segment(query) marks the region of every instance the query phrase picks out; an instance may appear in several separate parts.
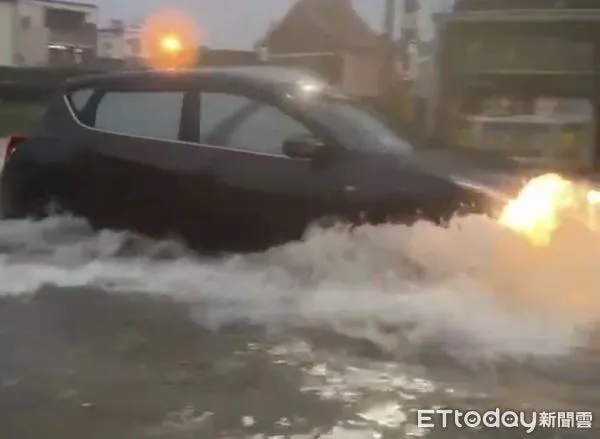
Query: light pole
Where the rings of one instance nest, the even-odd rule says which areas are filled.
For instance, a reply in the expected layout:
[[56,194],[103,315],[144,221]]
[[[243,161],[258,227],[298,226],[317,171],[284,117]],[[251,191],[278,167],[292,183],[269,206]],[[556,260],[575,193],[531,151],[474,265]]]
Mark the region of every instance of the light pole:
[[[384,89],[387,86],[393,77],[396,58],[395,27],[397,12],[397,0],[384,0],[383,33],[384,37],[382,43],[382,48],[383,58],[381,77],[381,84]],[[403,69],[405,73],[410,69],[410,44],[417,39],[417,15],[420,8],[419,0],[403,0],[402,23],[401,27],[402,33],[400,53]]]

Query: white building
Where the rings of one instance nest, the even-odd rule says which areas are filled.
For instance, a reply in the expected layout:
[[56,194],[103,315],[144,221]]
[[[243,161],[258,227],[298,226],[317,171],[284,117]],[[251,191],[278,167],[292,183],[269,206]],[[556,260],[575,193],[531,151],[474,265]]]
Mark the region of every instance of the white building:
[[138,26],[126,26],[121,20],[112,20],[110,27],[98,29],[97,56],[102,59],[120,60],[127,61],[140,59],[145,57],[143,50],[141,38],[142,28]]
[[80,63],[95,57],[96,47],[96,30],[98,18],[97,6],[91,3],[57,0],[0,0],[0,66],[70,65]]

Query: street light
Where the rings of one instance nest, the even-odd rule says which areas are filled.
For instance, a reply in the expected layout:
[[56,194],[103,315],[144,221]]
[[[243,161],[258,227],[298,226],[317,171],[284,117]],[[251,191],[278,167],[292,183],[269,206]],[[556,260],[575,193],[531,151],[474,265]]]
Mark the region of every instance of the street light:
[[177,36],[172,34],[168,34],[161,38],[160,43],[160,47],[162,51],[168,54],[179,54],[182,50],[182,44],[181,39]]
[[147,18],[141,30],[141,38],[144,51],[147,55],[146,60],[148,67],[158,69],[169,69],[190,67],[198,64],[198,55],[199,31],[190,16],[181,11],[167,9],[156,12]]

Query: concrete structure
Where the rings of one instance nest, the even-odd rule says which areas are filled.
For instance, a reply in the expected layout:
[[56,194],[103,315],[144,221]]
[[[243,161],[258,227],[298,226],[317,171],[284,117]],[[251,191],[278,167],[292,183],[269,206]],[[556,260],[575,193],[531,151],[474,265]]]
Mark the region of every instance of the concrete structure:
[[0,65],[10,66],[65,65],[81,64],[96,57],[96,30],[98,18],[97,6],[93,4],[58,0],[0,0]]
[[137,60],[147,57],[142,44],[141,27],[137,26],[128,26],[119,20],[112,20],[110,27],[98,29],[97,55],[99,59],[117,60],[121,60],[126,63]]

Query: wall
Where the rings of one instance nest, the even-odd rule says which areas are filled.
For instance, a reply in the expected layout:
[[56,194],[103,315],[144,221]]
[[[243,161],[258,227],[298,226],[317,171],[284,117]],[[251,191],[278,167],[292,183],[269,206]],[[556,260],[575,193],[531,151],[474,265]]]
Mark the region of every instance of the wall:
[[20,0],[17,4],[17,14],[14,33],[16,41],[15,48],[15,60],[17,65],[40,65],[47,62],[48,31],[44,25],[44,9],[32,0]]
[[24,31],[27,30],[22,26],[24,20],[28,19],[30,23],[29,28],[35,28],[44,27],[44,9],[38,5],[36,1],[32,0],[19,0],[17,4],[18,6],[18,28]]
[[123,32],[117,30],[110,29],[106,30],[98,30],[97,51],[98,57],[103,58],[120,59],[124,59],[125,55],[125,42]]
[[0,65],[8,66],[14,64],[14,36],[13,32],[14,16],[14,4],[0,0]]
[[381,55],[370,51],[357,51],[344,54],[344,69],[341,87],[346,94],[359,97],[376,97],[379,91],[379,82],[383,59]]
[[[136,27],[129,27],[125,29],[124,38],[125,36],[125,44],[124,48],[125,58],[137,58],[139,57],[146,58],[150,55],[144,52],[144,45],[141,44],[142,32],[140,28]],[[134,46],[136,43],[138,47],[136,51]],[[137,43],[132,42],[137,40]]]
[[[146,54],[142,52],[141,37],[141,32],[139,28],[126,28],[122,30],[116,29],[102,29],[98,31],[98,56],[102,58],[120,59],[122,60],[141,57],[145,57]],[[136,53],[132,44],[131,40],[137,40],[139,49]]]
[[17,66],[18,65],[27,65],[31,66],[40,65],[45,65],[48,61],[48,43],[49,33],[48,29],[44,27],[40,28],[21,29],[18,29],[16,33],[15,56]]

